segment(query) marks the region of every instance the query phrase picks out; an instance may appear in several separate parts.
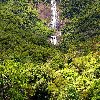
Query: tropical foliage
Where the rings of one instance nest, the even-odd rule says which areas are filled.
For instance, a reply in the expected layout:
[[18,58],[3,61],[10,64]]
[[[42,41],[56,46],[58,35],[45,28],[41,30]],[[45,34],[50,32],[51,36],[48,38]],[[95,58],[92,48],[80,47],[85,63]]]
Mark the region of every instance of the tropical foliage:
[[35,0],[1,0],[0,3],[0,100],[99,100],[100,98],[100,47],[99,24],[99,13],[100,9],[99,4],[99,0],[91,0],[93,1],[87,0],[61,0],[61,5],[59,5],[62,10],[62,15],[63,19],[67,18],[71,22],[66,24],[62,29],[62,33],[61,42],[59,46],[55,46],[51,45],[48,41],[48,37],[52,34],[54,30],[49,29],[42,20],[39,19],[37,10],[34,5],[36,4]]

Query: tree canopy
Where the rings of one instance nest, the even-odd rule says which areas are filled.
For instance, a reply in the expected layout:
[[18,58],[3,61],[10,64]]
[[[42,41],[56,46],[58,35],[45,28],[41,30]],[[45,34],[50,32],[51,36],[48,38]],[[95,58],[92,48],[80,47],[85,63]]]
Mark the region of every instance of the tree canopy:
[[60,4],[56,6],[59,7],[61,11],[61,19],[59,20],[66,19],[70,21],[65,23],[61,30],[62,34],[60,43],[57,47],[49,43],[48,38],[53,34],[54,30],[50,29],[45,23],[47,22],[38,18],[39,14],[36,7],[34,5],[41,2],[45,3],[50,5],[50,0],[0,0],[0,100],[99,100],[100,98],[100,37],[99,33],[100,33],[99,29],[100,23],[99,24],[100,0],[60,0]]

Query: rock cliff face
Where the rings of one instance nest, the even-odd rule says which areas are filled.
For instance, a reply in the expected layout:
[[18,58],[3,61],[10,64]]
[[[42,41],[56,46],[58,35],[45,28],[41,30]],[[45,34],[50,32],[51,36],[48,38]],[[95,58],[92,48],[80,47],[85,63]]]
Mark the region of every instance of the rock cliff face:
[[37,9],[39,14],[39,19],[46,20],[48,23],[50,21],[51,15],[51,9],[49,4],[46,4],[42,2],[37,5]]
[[[51,18],[51,4],[47,3],[49,4],[43,2],[39,2],[41,3],[38,3],[36,7],[38,11],[39,15],[39,19],[44,20],[48,23],[46,24],[50,24]],[[66,23],[69,23],[68,19],[62,20],[59,18],[59,21],[58,30],[62,28]],[[61,14],[61,9],[60,11],[59,6],[57,2],[57,8],[58,16],[62,15]]]

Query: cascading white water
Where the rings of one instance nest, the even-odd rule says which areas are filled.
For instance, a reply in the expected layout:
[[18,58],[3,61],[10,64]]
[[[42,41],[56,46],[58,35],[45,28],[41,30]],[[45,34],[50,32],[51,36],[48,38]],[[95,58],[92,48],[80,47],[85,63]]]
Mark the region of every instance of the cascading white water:
[[[55,0],[51,0],[51,28],[56,29],[57,27],[57,14],[56,1]],[[55,36],[51,36],[51,43],[55,45],[57,44],[57,37]]]
[[55,0],[51,0],[51,28],[56,29],[57,25],[57,14],[56,1]]

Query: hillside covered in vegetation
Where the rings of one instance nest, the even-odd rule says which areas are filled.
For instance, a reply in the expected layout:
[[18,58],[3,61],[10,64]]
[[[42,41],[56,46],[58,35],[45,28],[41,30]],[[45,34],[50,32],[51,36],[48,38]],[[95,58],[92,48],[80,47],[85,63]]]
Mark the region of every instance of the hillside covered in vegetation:
[[43,19],[43,20],[38,16],[40,16],[38,12],[37,5],[42,2],[43,3],[50,6],[50,0],[0,0],[0,100],[100,100],[100,1],[98,0],[56,0],[59,8],[61,12],[60,20],[65,20],[64,25],[61,29],[62,34],[60,44],[56,46],[52,45],[48,40],[48,39],[55,31],[47,26],[47,21]]

